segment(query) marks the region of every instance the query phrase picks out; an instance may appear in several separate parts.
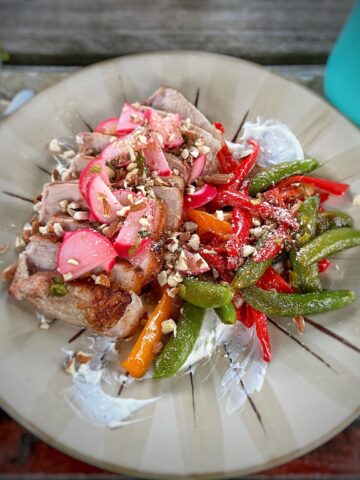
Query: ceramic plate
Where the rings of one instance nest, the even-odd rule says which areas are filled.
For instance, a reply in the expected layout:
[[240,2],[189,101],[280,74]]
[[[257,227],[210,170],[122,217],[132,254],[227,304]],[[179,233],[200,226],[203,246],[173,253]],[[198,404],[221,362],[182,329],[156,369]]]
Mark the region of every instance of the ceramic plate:
[[[338,254],[331,272],[325,276],[326,286],[355,289],[359,299],[343,310],[309,319],[304,336],[300,336],[288,319],[273,319],[270,329],[274,355],[262,390],[250,396],[241,412],[229,416],[218,398],[219,373],[226,365],[227,358],[220,358],[207,376],[199,369],[192,379],[187,375],[172,384],[172,394],[161,396],[164,387],[160,381],[138,383],[126,389],[125,395],[141,398],[160,396],[160,400],[144,409],[142,421],[113,430],[94,426],[77,415],[67,404],[61,393],[72,381],[60,368],[64,355],[60,349],[78,330],[58,321],[48,331],[40,330],[33,310],[8,298],[5,285],[1,286],[0,386],[1,405],[18,421],[49,444],[77,458],[112,471],[157,478],[231,477],[269,468],[299,456],[328,440],[359,415],[360,393],[359,349],[360,345],[360,249]],[[134,101],[146,97],[162,83],[178,88],[193,102],[198,96],[198,106],[211,120],[224,123],[228,138],[233,137],[247,111],[250,121],[259,116],[275,118],[289,125],[298,137],[308,155],[316,157],[323,164],[317,174],[351,183],[351,193],[339,206],[353,216],[360,228],[360,208],[352,205],[351,195],[360,194],[360,132],[321,99],[303,88],[250,63],[214,54],[172,52],[130,56],[111,60],[85,69],[40,94],[0,126],[1,180],[1,242],[12,242],[31,213],[30,203],[3,193],[8,192],[32,199],[49,177],[45,172],[52,167],[46,151],[50,139],[70,136],[86,128],[84,121],[92,125],[104,118],[117,115],[124,99]],[[11,248],[0,260],[3,267],[15,260],[15,253]]]

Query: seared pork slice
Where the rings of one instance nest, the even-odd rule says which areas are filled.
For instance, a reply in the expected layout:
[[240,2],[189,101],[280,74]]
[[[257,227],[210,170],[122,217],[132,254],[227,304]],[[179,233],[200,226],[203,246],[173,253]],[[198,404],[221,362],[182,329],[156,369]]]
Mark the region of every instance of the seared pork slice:
[[51,216],[62,212],[60,201],[66,200],[69,202],[79,202],[81,210],[88,210],[86,203],[81,194],[79,187],[78,181],[69,181],[65,182],[57,181],[51,183],[45,184],[42,194],[42,203],[40,213],[40,222],[45,224]]
[[79,229],[88,228],[92,228],[90,223],[86,221],[79,221],[74,219],[74,218],[67,214],[63,213],[58,213],[60,214],[56,214],[49,219],[47,223],[51,225],[53,225],[57,223],[62,227],[64,231],[74,231]]
[[146,280],[144,273],[140,268],[132,265],[126,260],[118,260],[115,264],[111,271],[111,278],[113,282],[128,291],[132,291],[137,294],[141,292]]
[[94,157],[89,155],[79,154],[73,158],[67,174],[65,177],[62,177],[65,181],[79,178],[80,175],[82,171],[90,161],[94,159]]
[[109,144],[111,139],[116,137],[108,135],[103,134],[96,132],[82,132],[76,136],[76,142],[78,146],[80,154],[95,154],[99,153]]
[[147,99],[146,103],[153,108],[173,113],[180,113],[182,120],[189,118],[192,123],[209,132],[216,138],[220,139],[221,137],[219,132],[201,112],[187,99],[176,89],[161,86],[158,90],[153,93],[150,98]]
[[155,196],[159,199],[163,201],[166,206],[167,212],[167,218],[166,227],[167,231],[172,232],[178,230],[182,222],[183,202],[183,193],[180,189],[175,187],[159,186],[154,186],[153,189]]
[[30,269],[34,269],[38,271],[56,271],[57,267],[57,255],[60,244],[58,237],[55,235],[43,235],[37,234],[30,237],[30,241],[24,252]]
[[175,155],[176,154],[165,152],[165,156],[172,171],[176,169],[183,178],[186,184],[187,184],[189,179],[191,170],[189,166],[187,164],[182,158]]
[[[167,219],[167,208],[162,201],[158,200],[151,200],[153,207],[154,216],[153,217],[153,226],[152,230],[151,239],[155,242],[157,242],[166,229]],[[156,186],[152,188],[157,188]]]
[[200,138],[203,140],[204,144],[210,148],[210,152],[206,153],[206,163],[204,169],[203,174],[209,174],[218,172],[218,165],[217,154],[222,147],[222,143],[219,139],[215,137],[207,131],[193,124],[187,129],[184,125],[183,133],[188,137],[194,140],[194,141]]
[[171,175],[167,177],[160,177],[162,181],[157,183],[161,185],[162,186],[167,186],[176,187],[180,189],[180,190],[184,190],[185,188],[185,183],[184,178],[178,175]]
[[136,329],[144,310],[141,299],[134,293],[130,293],[117,286],[109,288],[99,285],[78,281],[67,283],[68,293],[62,297],[50,296],[49,291],[56,274],[51,272],[40,272],[30,275],[28,269],[25,254],[21,254],[14,279],[9,289],[9,293],[19,300],[26,300],[48,317],[66,321],[73,324],[91,329],[99,334],[114,337],[125,338],[131,335]]

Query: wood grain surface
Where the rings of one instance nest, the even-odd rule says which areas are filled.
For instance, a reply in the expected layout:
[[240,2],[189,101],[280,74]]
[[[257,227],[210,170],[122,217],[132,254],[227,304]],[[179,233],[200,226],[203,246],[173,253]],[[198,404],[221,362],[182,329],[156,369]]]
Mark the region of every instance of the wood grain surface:
[[132,53],[168,49],[196,50],[223,53],[264,63],[319,63],[325,60],[353,4],[352,0],[200,0],[84,0],[0,0],[0,45],[10,53],[10,63],[17,64],[85,65],[102,59]]

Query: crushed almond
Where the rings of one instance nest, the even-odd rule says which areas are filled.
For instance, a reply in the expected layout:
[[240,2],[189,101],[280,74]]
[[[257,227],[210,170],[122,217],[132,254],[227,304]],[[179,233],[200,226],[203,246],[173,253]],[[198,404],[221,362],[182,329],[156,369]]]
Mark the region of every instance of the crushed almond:
[[96,285],[101,285],[109,288],[111,285],[110,279],[107,275],[103,274],[101,274],[96,277],[95,282]]
[[72,280],[73,276],[71,272],[70,272],[63,274],[64,283],[65,282]]
[[223,221],[224,221],[224,212],[221,210],[216,210],[215,215],[218,220]]
[[195,234],[193,234],[190,239],[188,243],[192,249],[196,251],[199,250],[200,246],[200,239],[199,235]]
[[199,146],[199,152],[203,154],[208,154],[211,150],[211,148],[209,146],[205,145],[201,146]]
[[167,250],[173,253],[179,248],[179,243],[178,239],[174,237],[170,237],[167,241]]
[[169,334],[173,332],[174,333],[174,337],[176,337],[177,330],[177,326],[176,322],[172,319],[168,319],[164,321],[163,321],[161,325],[162,332],[164,335]]
[[251,255],[256,251],[255,247],[254,247],[250,245],[244,245],[243,248],[243,256],[246,257],[250,256]]
[[7,267],[2,271],[1,278],[2,281],[12,281],[15,276],[16,271],[17,267],[17,264],[13,264]]
[[293,317],[293,320],[299,332],[299,333],[303,334],[305,330],[305,321],[303,316],[299,315]]
[[256,237],[254,238],[259,238],[263,233],[263,228],[261,226],[257,226],[259,227],[256,227],[252,229],[250,229],[250,233],[254,235]]
[[89,212],[87,211],[78,211],[74,212],[73,215],[72,215],[74,219],[80,221],[84,221],[89,219]]
[[181,157],[185,160],[189,157],[190,154],[188,149],[184,148],[186,149],[183,149],[181,153]]
[[48,232],[48,225],[44,225],[46,226],[39,226],[39,230],[38,228],[40,234],[42,235],[46,235]]
[[64,231],[60,223],[56,222],[53,225],[54,229],[54,233],[59,237],[63,237],[62,236],[64,232]]
[[197,230],[198,229],[198,225],[194,222],[189,221],[184,223],[184,227],[186,231],[193,232]]
[[175,269],[178,270],[183,271],[187,270],[188,267],[185,254],[183,250],[181,250],[179,257],[175,265]]
[[126,215],[129,211],[131,207],[129,206],[124,206],[124,207],[120,209],[120,210],[116,212],[116,215],[120,217],[125,217]]
[[68,204],[69,204],[68,200],[63,200],[59,202],[59,205],[63,213],[64,211],[64,214],[67,210]]
[[157,276],[157,280],[160,286],[162,287],[167,284],[167,275],[166,271],[161,271]]
[[80,262],[74,258],[71,258],[67,260],[67,263],[72,265],[76,266],[80,265]]
[[17,235],[15,239],[15,249],[17,250],[21,250],[26,247],[26,246],[25,242],[21,236]]
[[58,140],[55,138],[51,140],[49,144],[49,150],[54,153],[58,153],[61,152],[62,149],[60,144]]

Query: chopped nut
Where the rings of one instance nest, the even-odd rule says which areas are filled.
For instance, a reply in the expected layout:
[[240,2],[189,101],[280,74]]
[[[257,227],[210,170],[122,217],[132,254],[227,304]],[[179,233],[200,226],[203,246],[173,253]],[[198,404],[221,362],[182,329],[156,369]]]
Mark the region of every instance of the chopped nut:
[[172,288],[167,291],[168,295],[172,298],[175,298],[179,291],[180,290],[176,287],[175,287],[173,288]]
[[95,284],[104,286],[105,287],[110,287],[111,285],[111,284],[110,280],[108,276],[104,274],[101,274],[96,277]]
[[68,210],[67,209],[69,203],[68,200],[63,200],[59,202],[59,204],[61,209],[64,213]]
[[69,272],[64,274],[63,273],[63,278],[65,282],[72,280],[73,276],[71,272]]
[[6,243],[0,244],[0,255],[3,254],[4,254],[8,251],[9,247],[9,243],[8,242],[4,242]]
[[87,211],[78,211],[74,212],[73,215],[72,215],[74,219],[80,221],[84,221],[89,219],[89,212]]
[[130,171],[134,169],[137,168],[137,164],[136,162],[132,162],[128,164],[126,168],[129,172]]
[[108,238],[111,238],[120,230],[121,224],[119,221],[115,221],[108,226],[107,226],[102,229],[102,233]]
[[76,373],[75,364],[75,358],[73,357],[66,360],[64,368],[66,373],[71,374],[69,375],[73,375]]
[[71,149],[70,149],[66,151],[60,156],[65,160],[67,160],[75,156],[75,152]]
[[132,194],[128,194],[127,198],[128,198],[129,203],[131,203],[131,205],[134,201],[134,195]]
[[253,254],[256,250],[253,246],[249,245],[244,245],[243,248],[243,256],[246,257],[247,257]]
[[124,206],[124,207],[120,209],[120,210],[116,212],[116,215],[120,217],[125,217],[128,212],[129,212],[130,208],[130,206]]
[[157,280],[158,282],[161,287],[165,285],[166,285],[167,281],[167,275],[166,271],[161,271],[157,276]]
[[200,137],[196,139],[194,143],[194,144],[196,147],[203,146],[204,144],[204,142],[202,138]]
[[44,225],[46,226],[39,226],[39,233],[42,235],[46,235],[48,232],[48,225]]
[[71,258],[67,260],[67,263],[72,265],[77,266],[81,263],[80,262],[74,258]]
[[212,268],[212,274],[214,279],[215,279],[219,278],[219,274],[217,270],[214,268]]
[[2,281],[12,281],[15,275],[17,267],[17,264],[13,264],[7,267],[2,271],[1,278]]
[[356,206],[360,206],[360,195],[356,195],[353,199],[353,205]]
[[186,149],[183,149],[181,153],[181,157],[185,160],[189,157],[190,154],[188,149],[184,148]]
[[170,237],[167,242],[167,250],[173,253],[179,248],[179,242],[177,238],[171,237]]
[[193,234],[188,242],[191,248],[196,251],[199,250],[200,244],[200,239],[199,235],[195,234]]
[[16,250],[20,250],[26,247],[25,241],[24,241],[22,237],[18,235],[15,240],[15,248]]
[[203,178],[206,183],[209,183],[215,185],[224,185],[229,183],[233,177],[233,174],[214,173],[214,174],[209,175],[205,175]]
[[196,190],[194,185],[188,185],[187,188],[187,193],[190,194],[190,195],[195,193],[195,189]]
[[174,337],[176,337],[177,327],[177,326],[176,322],[172,319],[168,319],[164,321],[161,324],[162,333],[165,335],[174,332]]
[[293,317],[293,320],[299,332],[299,333],[303,334],[305,330],[305,321],[303,316],[299,315]]
[[160,341],[158,342],[157,342],[153,345],[152,352],[154,355],[158,355],[161,351],[163,348],[164,344]]
[[76,359],[79,363],[84,364],[89,363],[93,357],[93,355],[86,353],[80,350],[80,351],[76,353]]
[[252,229],[250,229],[250,233],[251,233],[257,238],[258,238],[263,234],[263,230],[261,226],[257,226],[259,227],[256,227]]
[[192,157],[197,158],[199,156],[199,152],[198,148],[195,147],[195,146],[191,146],[193,147],[190,147],[189,152]]
[[61,152],[61,146],[58,140],[54,138],[54,139],[51,140],[49,144],[49,150],[54,153],[58,153]]
[[33,209],[35,212],[39,212],[40,211],[42,206],[42,202],[40,201],[38,202],[33,205]]
[[186,231],[193,232],[197,230],[198,229],[198,225],[194,222],[189,221],[184,223],[184,227]]
[[185,254],[183,250],[181,250],[179,257],[175,265],[175,269],[178,270],[182,271],[186,271],[188,267]]
[[143,217],[139,219],[139,223],[144,227],[149,227],[150,225],[150,223],[148,219],[149,218]]
[[211,148],[209,146],[205,145],[201,146],[199,146],[199,152],[203,154],[208,154],[211,150]]
[[[170,287],[175,287],[180,283],[175,276],[175,274],[170,274],[168,278],[167,283]],[[182,281],[182,277],[180,275],[180,277]]]
[[224,212],[221,210],[216,210],[215,215],[218,220],[223,221],[224,221]]
[[54,229],[54,233],[57,235],[55,236],[62,237],[62,236],[64,232],[64,231],[60,223],[57,222],[53,224]]

